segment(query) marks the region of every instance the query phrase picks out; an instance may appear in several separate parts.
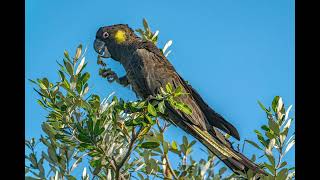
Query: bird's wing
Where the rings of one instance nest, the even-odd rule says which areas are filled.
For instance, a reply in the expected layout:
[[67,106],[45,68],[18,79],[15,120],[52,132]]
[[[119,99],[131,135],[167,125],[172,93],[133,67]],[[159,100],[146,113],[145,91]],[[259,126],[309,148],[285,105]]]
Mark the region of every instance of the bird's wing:
[[239,140],[240,139],[239,134],[235,127],[225,120],[222,116],[217,113],[211,108],[208,105],[191,85],[187,84],[183,79],[176,71],[172,65],[162,53],[159,49],[150,42],[145,41],[139,43],[138,52],[140,58],[144,58],[149,60],[144,62],[148,70],[145,74],[149,77],[146,80],[149,85],[149,89],[154,92],[154,94],[158,93],[159,87],[160,86],[164,87],[168,82],[172,84],[176,89],[178,86],[182,86],[189,95],[183,96],[178,97],[178,100],[186,104],[191,108],[193,112],[190,116],[183,113],[178,110],[175,112],[181,116],[185,119],[202,128],[208,130],[212,129],[208,126],[214,126],[227,133]]
[[[148,97],[148,95],[155,95],[160,93],[160,87],[165,87],[169,83],[175,88],[180,86],[184,88],[185,86],[185,82],[181,80],[180,76],[176,72],[174,68],[171,64],[165,57],[160,50],[153,45],[153,46],[146,42],[142,42],[132,57],[132,61],[136,62],[141,61],[144,67],[134,74],[134,81],[140,86],[135,89],[141,92],[142,97]],[[179,110],[172,108],[172,113],[179,117],[178,119],[194,124],[205,130],[209,130],[213,128],[206,120],[205,116],[195,100],[189,95],[184,95],[177,97],[177,100],[186,104],[192,109],[192,114],[188,115]],[[143,93],[141,90],[143,87]]]
[[258,166],[243,155],[232,148],[232,146],[216,134],[212,133],[214,126],[228,133],[238,139],[239,137],[237,130],[229,123],[211,109],[204,101],[201,97],[191,86],[187,84],[175,70],[171,64],[163,55],[160,50],[150,45],[146,46],[141,46],[136,52],[133,58],[139,58],[139,60],[143,59],[143,63],[146,69],[143,72],[144,80],[140,74],[139,78],[140,84],[146,84],[145,89],[153,95],[157,94],[160,87],[164,87],[167,83],[171,83],[176,89],[179,85],[183,87],[185,92],[190,93],[187,95],[178,96],[178,101],[185,103],[192,109],[192,114],[188,115],[178,110],[167,104],[168,117],[165,118],[181,128],[189,134],[190,134],[200,141],[204,145],[230,168],[235,172],[239,170],[241,171],[251,169],[255,172],[265,173]]
[[[197,103],[198,104],[205,115],[208,121],[212,126],[216,127],[232,136],[237,139],[240,140],[240,137],[238,132],[236,128],[230,123],[224,119],[221,115],[217,113],[206,103],[195,89],[189,84],[184,83],[185,89],[186,89],[188,93],[190,93],[193,98]],[[179,77],[185,82],[182,78],[181,76]]]

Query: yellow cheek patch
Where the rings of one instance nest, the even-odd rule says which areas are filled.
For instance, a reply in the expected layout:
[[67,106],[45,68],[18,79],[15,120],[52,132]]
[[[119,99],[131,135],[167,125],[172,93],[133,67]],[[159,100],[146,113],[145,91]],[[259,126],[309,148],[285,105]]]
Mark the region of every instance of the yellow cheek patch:
[[124,31],[122,30],[118,30],[115,34],[115,39],[118,44],[123,42],[126,41],[126,35]]

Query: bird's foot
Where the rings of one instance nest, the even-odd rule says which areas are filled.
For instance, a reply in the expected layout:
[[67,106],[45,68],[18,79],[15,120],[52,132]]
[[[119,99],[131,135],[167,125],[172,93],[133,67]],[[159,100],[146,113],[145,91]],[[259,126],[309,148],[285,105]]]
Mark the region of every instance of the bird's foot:
[[119,79],[116,73],[109,68],[107,69],[100,69],[100,73],[99,73],[102,77],[107,78],[108,82],[110,82],[110,83],[115,81]]

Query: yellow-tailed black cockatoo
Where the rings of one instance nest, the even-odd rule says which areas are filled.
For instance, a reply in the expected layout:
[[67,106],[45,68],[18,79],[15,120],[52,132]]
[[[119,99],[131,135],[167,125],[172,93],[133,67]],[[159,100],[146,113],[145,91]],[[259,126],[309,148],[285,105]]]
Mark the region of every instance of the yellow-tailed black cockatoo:
[[143,40],[135,34],[133,30],[124,24],[119,24],[115,25],[107,26],[98,29],[94,43],[95,51],[105,58],[110,58],[121,63],[126,71],[126,75],[120,78],[116,81],[125,86],[130,84],[133,90],[140,98],[145,99],[151,96],[154,96],[160,93],[160,87],[165,87],[167,83],[171,83],[174,88],[182,86],[184,91],[189,94],[178,97],[178,101],[185,103],[191,108],[192,114],[186,114],[179,110],[167,104],[167,116],[163,118],[173,123],[198,140],[208,148],[213,153],[221,159],[228,167],[234,171],[246,171],[250,169],[258,173],[265,173],[258,166],[233,148],[231,144],[217,128],[240,140],[239,134],[235,127],[212,109],[208,105],[191,85],[187,84],[163,54],[161,50],[156,47],[151,41]]

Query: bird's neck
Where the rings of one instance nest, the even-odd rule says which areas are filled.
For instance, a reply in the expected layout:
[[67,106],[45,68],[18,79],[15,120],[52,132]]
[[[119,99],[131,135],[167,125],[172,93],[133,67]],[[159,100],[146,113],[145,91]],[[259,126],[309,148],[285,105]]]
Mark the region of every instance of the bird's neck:
[[124,44],[125,45],[117,46],[114,50],[115,53],[112,54],[112,58],[118,61],[122,64],[124,65],[128,60],[128,58],[131,58],[134,52],[134,48],[131,46]]
[[127,59],[127,58],[131,56],[132,49],[129,45],[125,44],[120,44],[122,45],[118,45],[113,47],[109,47],[109,49],[111,53],[111,58],[121,63],[122,65]]

